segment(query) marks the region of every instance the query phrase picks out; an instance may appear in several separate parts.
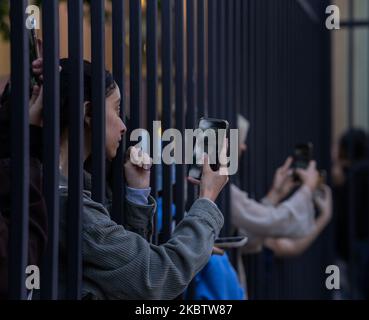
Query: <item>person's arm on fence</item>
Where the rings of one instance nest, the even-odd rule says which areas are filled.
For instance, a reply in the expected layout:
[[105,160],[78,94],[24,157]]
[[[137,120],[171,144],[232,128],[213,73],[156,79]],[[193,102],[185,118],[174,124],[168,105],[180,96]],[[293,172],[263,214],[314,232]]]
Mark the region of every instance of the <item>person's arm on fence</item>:
[[317,238],[329,223],[331,219],[332,213],[332,199],[330,187],[324,186],[324,197],[316,197],[315,200],[320,212],[320,214],[316,221],[316,227],[308,236],[298,239],[282,238],[278,238],[274,239],[272,238],[266,239],[264,245],[268,248],[273,251],[276,256],[281,257],[294,256],[299,255],[306,251]]
[[231,186],[232,206],[232,221],[235,226],[257,237],[292,237],[296,238],[306,236],[312,232],[314,225],[314,209],[312,195],[312,191],[315,190],[318,179],[318,174],[316,171],[314,162],[309,168],[310,169],[299,171],[303,178],[304,184],[291,198],[275,207],[262,204],[248,198],[247,194],[243,192],[233,185]]
[[217,238],[224,221],[222,215],[214,201],[226,182],[228,178],[212,171],[208,163],[205,167],[200,189],[200,198],[193,205],[188,213],[174,231],[170,240],[161,246],[152,245],[139,235],[126,230],[123,226],[117,225],[109,218],[106,209],[101,205],[90,201],[84,202],[83,244],[84,276],[99,287],[104,294],[104,298],[115,299],[173,299],[183,292],[196,273],[204,267],[211,255],[215,239]]

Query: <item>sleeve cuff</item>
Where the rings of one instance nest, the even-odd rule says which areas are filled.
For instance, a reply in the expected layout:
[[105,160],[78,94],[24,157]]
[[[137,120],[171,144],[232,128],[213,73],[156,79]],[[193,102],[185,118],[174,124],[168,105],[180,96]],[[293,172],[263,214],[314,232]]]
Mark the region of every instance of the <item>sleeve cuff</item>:
[[207,198],[199,198],[200,201],[200,199],[205,201],[207,202],[212,206],[213,206],[214,209],[219,210],[219,209],[216,203],[211,200]]
[[196,216],[205,220],[213,227],[216,232],[216,235],[218,235],[224,223],[224,218],[222,213],[216,204],[212,201],[206,198],[200,198],[195,201],[190,210],[188,214],[192,216]]
[[268,197],[265,197],[260,201],[261,203],[262,204],[269,207],[274,207],[274,205],[272,201],[270,201]]
[[148,205],[148,199],[150,195],[151,191],[151,188],[143,189],[137,189],[126,186],[125,188],[126,192],[126,199],[130,202],[137,205]]

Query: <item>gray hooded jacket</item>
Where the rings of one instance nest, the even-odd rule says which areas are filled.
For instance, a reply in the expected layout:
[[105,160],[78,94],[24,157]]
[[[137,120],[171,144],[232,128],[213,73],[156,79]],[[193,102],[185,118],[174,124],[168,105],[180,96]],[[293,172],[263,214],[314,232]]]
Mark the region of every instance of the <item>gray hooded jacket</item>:
[[[125,210],[126,226],[119,225],[111,220],[109,212],[105,206],[92,200],[90,190],[84,190],[83,197],[82,257],[83,263],[83,296],[95,299],[174,299],[182,293],[195,275],[205,266],[211,255],[215,239],[217,238],[224,221],[222,214],[214,203],[206,199],[200,199],[195,202],[180,224],[175,229],[170,240],[165,244],[158,246],[149,243],[146,239],[150,232],[152,218],[156,209],[156,204],[154,199],[150,197],[148,205],[137,205],[125,200]],[[65,219],[67,208],[68,189],[66,179],[62,178],[60,185],[60,213],[61,217],[60,244],[60,289],[61,297],[65,296],[65,264],[66,242],[66,226]]]

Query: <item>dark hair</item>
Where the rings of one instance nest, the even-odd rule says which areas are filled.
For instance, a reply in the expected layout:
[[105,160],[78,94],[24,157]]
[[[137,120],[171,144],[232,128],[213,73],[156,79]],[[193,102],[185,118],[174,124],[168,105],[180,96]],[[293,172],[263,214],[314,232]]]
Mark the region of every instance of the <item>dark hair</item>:
[[363,160],[368,158],[369,138],[365,131],[361,129],[356,129],[354,128],[347,131],[341,138],[339,142],[339,157],[342,159],[348,160],[353,163]]
[[[60,132],[62,133],[68,126],[68,118],[70,98],[70,80],[73,75],[73,72],[70,59],[66,58],[60,60],[61,71],[60,74]],[[84,84],[84,102],[91,101],[92,97],[92,66],[91,62],[85,60],[83,64]],[[116,84],[111,73],[105,70],[105,92],[106,96],[110,95],[116,87]]]

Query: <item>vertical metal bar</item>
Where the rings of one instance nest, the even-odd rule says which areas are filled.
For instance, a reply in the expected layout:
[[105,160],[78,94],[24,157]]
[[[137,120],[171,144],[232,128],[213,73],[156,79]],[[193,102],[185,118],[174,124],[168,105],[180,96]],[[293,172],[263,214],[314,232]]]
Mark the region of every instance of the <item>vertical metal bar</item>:
[[217,46],[218,56],[219,75],[218,84],[218,104],[217,117],[224,117],[225,104],[225,87],[226,83],[225,79],[226,75],[225,60],[225,21],[226,1],[218,0],[218,29],[219,27],[218,34],[218,42]]
[[[354,28],[349,28],[348,33],[348,112],[348,120],[349,128],[353,128],[353,121],[354,117],[353,113],[354,107],[354,84],[355,86],[354,79],[355,81],[353,68],[354,62]],[[349,3],[349,20],[352,21],[354,12],[354,1],[350,0]]]
[[[323,53],[323,61],[321,62],[324,67],[320,72],[320,76],[322,77],[323,85],[322,93],[323,97],[320,101],[320,106],[324,108],[324,117],[320,124],[321,132],[320,130],[321,137],[324,137],[324,144],[322,144],[320,149],[323,156],[324,168],[329,168],[331,161],[331,156],[329,147],[332,137],[332,126],[331,111],[332,107],[331,96],[331,70],[332,66],[330,62],[332,55],[332,46],[331,32],[325,29],[324,28],[320,41]],[[321,251],[321,255],[328,262],[324,265],[330,265],[334,260],[335,254],[334,249],[335,243],[333,235],[334,227],[332,223],[327,229],[325,236],[320,242],[325,244]],[[332,299],[332,293],[328,292],[324,292],[324,299]],[[329,1],[325,1],[322,5],[327,5]],[[327,181],[331,181],[329,177]]]
[[233,123],[233,128],[237,128],[237,116],[240,111],[241,99],[241,92],[242,72],[241,63],[242,39],[241,34],[242,36],[241,11],[241,0],[235,0],[234,7],[234,16],[235,14],[234,21],[235,25],[234,26],[234,68],[233,66],[234,77],[235,99],[233,117],[232,121]]
[[[163,103],[163,132],[167,129],[172,128],[172,81],[173,75],[172,68],[172,4],[171,0],[162,0],[162,53]],[[163,163],[163,226],[162,233],[159,241],[164,242],[168,241],[171,235],[172,217],[173,187],[172,189],[172,166]],[[163,142],[163,149],[169,142]]]
[[[121,119],[125,121],[125,110],[126,106],[125,91],[125,51],[124,53],[125,45],[125,12],[124,10],[126,2],[125,0],[112,0],[112,28],[113,36],[112,34],[113,42],[113,77],[120,90],[121,96],[121,102],[120,115]],[[125,149],[125,137],[123,137],[117,152],[117,155],[112,164],[112,186],[113,190],[112,217],[115,222],[122,224],[124,219],[123,214],[123,203],[122,199],[124,199],[123,176],[123,152]]]
[[[351,284],[355,284],[354,257],[353,253],[355,238],[355,225],[356,223],[354,207],[354,201],[355,197],[354,190],[355,186],[354,184],[352,171],[349,171],[348,176],[348,224],[349,258],[349,277]],[[352,129],[354,125],[354,87],[355,83],[354,70],[354,28],[349,28],[348,33],[348,105],[348,129]],[[352,21],[354,16],[354,2],[349,0],[349,20]],[[349,141],[348,152],[350,158],[352,158],[353,152],[353,141]],[[351,298],[355,299],[355,286],[353,285],[350,289]]]
[[[232,116],[232,108],[234,105],[235,99],[234,90],[235,86],[234,79],[234,37],[234,0],[228,0],[226,3],[226,22],[225,26],[226,46],[225,65],[226,75],[225,100],[223,106],[223,112],[224,116],[230,123],[230,127],[234,126],[233,125]],[[231,231],[230,196],[230,187],[228,183],[224,190],[224,202],[222,206],[222,210],[225,220],[223,229],[224,235],[229,236]]]
[[[218,98],[217,113],[217,117],[222,118],[226,118],[226,88],[227,82],[226,78],[227,74],[226,69],[226,7],[227,1],[219,0],[218,5],[218,21],[219,19],[218,28],[219,26],[218,34],[219,38],[217,47],[218,51],[219,78],[218,81]],[[226,190],[219,195],[217,200],[217,204],[221,211],[225,213],[226,197]],[[221,236],[223,237],[227,235],[227,231],[229,227],[228,221],[225,216],[225,221],[224,226],[221,231]]]
[[233,108],[236,100],[235,93],[236,93],[235,72],[234,68],[235,66],[235,29],[234,31],[235,23],[235,19],[236,19],[234,10],[235,4],[235,0],[226,1],[228,5],[227,18],[227,29],[226,33],[227,41],[227,60],[226,62],[228,86],[227,87],[227,100],[226,98],[227,103],[226,116],[232,127],[232,118],[228,118],[229,116],[233,117],[229,109]]
[[[268,108],[271,109],[267,116],[268,123],[267,128],[269,129],[268,136],[268,150],[270,151],[268,155],[269,162],[268,167],[268,177],[272,177],[277,161],[275,160],[279,152],[278,143],[279,141],[276,132],[278,132],[278,125],[282,107],[277,95],[278,73],[278,58],[280,42],[279,39],[279,13],[278,8],[279,4],[275,2],[271,2],[268,9],[268,14],[267,18],[270,22],[268,29],[270,33],[270,46],[274,48],[269,57],[270,64],[267,66],[270,72],[270,96]],[[269,299],[273,299],[273,290],[275,286],[275,277],[273,273],[275,266],[272,260],[272,252],[266,252],[267,258],[265,262],[266,267],[265,270],[266,271],[264,283],[265,283],[265,289],[264,298]]]
[[106,161],[105,152],[105,0],[95,0],[91,2],[91,39],[92,61],[92,148],[92,199],[97,202],[101,203],[105,203],[105,186],[106,182],[105,165]]
[[[368,203],[367,204],[367,208],[369,208],[369,189],[368,187],[368,192],[367,199]],[[368,121],[367,125],[368,127],[367,132],[369,132],[369,110],[367,110],[368,114]],[[367,50],[369,50],[369,36],[367,39],[368,43],[367,46]],[[368,8],[367,14],[369,17],[369,5]],[[328,51],[331,52],[331,47],[329,47]],[[367,225],[368,229],[367,231],[369,235],[369,224],[368,227]],[[369,56],[367,63],[369,67],[369,65]],[[369,80],[369,72],[368,72],[368,74],[367,76]],[[368,29],[368,36],[369,34],[369,27]],[[369,94],[367,99],[369,100]],[[368,180],[368,184],[369,186],[369,182]],[[369,102],[368,100],[367,104]],[[332,132],[332,131],[333,130],[329,131]],[[369,180],[369,175],[368,178]],[[369,68],[368,69],[368,70],[369,71]],[[369,155],[368,156],[369,158]]]
[[44,125],[43,130],[43,189],[48,215],[48,234],[47,251],[43,263],[41,278],[41,299],[57,299],[58,287],[58,264],[59,242],[59,195],[58,191],[59,179],[59,137],[60,135],[59,122],[60,88],[59,81],[59,2],[56,0],[46,1],[43,5],[43,52],[48,53],[43,56],[44,72],[44,95],[43,99],[44,103],[43,110]]
[[[257,161],[256,160],[256,152],[255,148],[256,144],[256,139],[257,125],[255,120],[256,108],[256,76],[257,72],[256,65],[256,58],[258,53],[256,49],[256,43],[257,33],[256,24],[257,18],[256,4],[258,0],[250,0],[249,5],[249,38],[249,50],[250,54],[249,63],[249,86],[250,84],[249,93],[249,119],[251,124],[251,128],[249,138],[249,149],[255,151],[248,153],[249,165],[248,169],[249,179],[248,178],[249,186],[248,192],[249,192],[251,198],[255,198],[255,180],[256,174],[255,169]],[[253,300],[257,298],[256,287],[257,281],[256,262],[256,256],[252,256],[250,259],[250,264],[252,267],[249,277],[250,281],[250,288]]]
[[[159,133],[153,131],[153,121],[158,120],[157,88],[158,78],[158,56],[157,33],[158,11],[158,5],[157,0],[148,0],[147,5],[147,108],[148,112],[147,123],[147,127],[150,134],[152,153],[153,158],[154,156],[154,135]],[[151,173],[151,183],[152,195],[157,199],[157,165],[153,165]],[[154,232],[154,243],[158,244],[157,215],[155,215]]]
[[[195,80],[195,37],[194,4],[194,0],[186,0],[187,28],[187,98],[186,121],[186,128],[194,128],[195,126],[197,110],[196,105],[196,98],[195,91],[196,93]],[[195,193],[196,189],[194,185],[187,183],[187,198],[186,209],[188,210],[193,203],[195,199]]]
[[[249,79],[250,75],[249,68],[250,55],[249,36],[249,17],[248,19],[249,11],[249,1],[242,1],[242,20],[243,26],[242,49],[242,61],[243,59],[242,74],[243,79],[242,82],[242,114],[249,118],[250,112],[250,106],[249,101],[250,93]],[[249,173],[248,169],[249,165],[249,156],[246,154],[244,154],[242,160],[242,171],[241,188],[244,190],[249,190]]]
[[[285,36],[286,42],[285,46],[286,52],[285,59],[286,57],[286,69],[285,67],[286,75],[286,81],[285,85],[286,95],[286,105],[288,109],[293,108],[290,97],[287,93],[291,91],[291,80],[290,82],[292,76],[291,67],[292,58],[291,54],[290,37],[291,29],[290,22],[290,18],[293,14],[290,10],[290,6],[291,2],[285,3],[286,25]],[[291,264],[288,260],[284,264],[283,277],[284,275],[284,294],[287,299],[291,296]],[[291,130],[290,114],[288,114],[287,121],[287,130]],[[289,131],[286,136],[288,137],[287,141],[289,146],[291,139],[293,135],[291,131]],[[298,106],[298,109],[306,110],[302,104]],[[306,57],[306,61],[310,60],[309,59],[309,54],[305,53]],[[308,76],[306,73],[303,81],[305,81]],[[309,50],[309,45],[307,40],[307,50]]]
[[205,0],[197,0],[197,65],[197,71],[198,99],[197,103],[198,107],[198,118],[205,116],[207,113],[207,109],[205,103],[205,80],[206,82],[205,75]]
[[217,34],[216,29],[217,23],[216,19],[217,1],[213,0],[209,0],[208,3],[208,115],[215,118],[214,113],[216,109],[216,92],[217,72],[218,70],[216,60],[217,49],[216,46],[217,42],[216,36]]
[[142,94],[141,90],[142,64],[142,18],[141,1],[131,0],[130,3],[130,124],[129,133],[133,130],[141,127],[141,110],[142,106],[141,101]]
[[[176,121],[176,129],[180,131],[183,137],[185,132],[184,103],[184,0],[176,0],[175,3],[175,81]],[[179,164],[176,167],[175,201],[176,211],[176,223],[179,223],[183,218],[185,207],[185,201],[184,197],[185,187],[185,165]],[[184,155],[184,145],[182,145],[182,155]]]
[[[232,22],[230,26],[232,33],[232,42],[230,58],[232,62],[231,68],[232,88],[231,94],[233,97],[228,108],[228,120],[230,125],[230,129],[237,129],[237,117],[240,107],[240,82],[241,80],[240,75],[241,71],[240,64],[240,52],[241,36],[240,38],[241,28],[240,18],[241,10],[241,5],[239,0],[231,0],[232,2],[231,10]],[[228,234],[231,235],[232,229],[232,215],[231,213],[232,207],[231,203],[232,199],[230,184],[237,184],[237,176],[233,174],[230,178],[230,182],[227,187],[226,207],[228,212],[228,219],[229,227]],[[237,261],[236,248],[230,252],[231,256],[231,260],[234,266],[237,267]],[[230,141],[230,143],[235,143],[235,141]]]
[[266,86],[266,69],[265,65],[266,49],[266,43],[265,22],[261,20],[264,16],[264,0],[259,0],[256,4],[256,48],[256,66],[257,70],[256,77],[256,108],[255,112],[256,118],[255,126],[257,143],[255,145],[255,150],[257,164],[255,167],[255,172],[256,176],[255,187],[256,196],[259,200],[263,195],[266,183],[264,173],[266,160],[264,150],[265,152],[265,143],[266,139],[265,134],[265,108],[266,92],[265,94]]
[[84,84],[83,71],[83,1],[79,0],[68,0],[68,40],[69,56],[71,63],[71,69],[75,71],[69,80],[71,84],[69,93],[71,98],[69,109],[69,135],[68,152],[69,156],[68,163],[68,191],[67,233],[67,299],[80,299],[81,295],[82,267],[82,241],[81,237],[82,225],[82,200],[83,178],[83,153],[84,149],[83,128],[83,88]]
[[29,40],[27,30],[24,25],[26,20],[25,13],[27,0],[12,0],[10,6],[11,36],[11,130],[12,134],[11,153],[12,160],[11,165],[12,184],[10,240],[9,267],[9,299],[26,299],[25,276],[25,271],[28,259],[28,230],[29,214],[28,210],[29,190],[29,117],[28,113],[29,91]]

